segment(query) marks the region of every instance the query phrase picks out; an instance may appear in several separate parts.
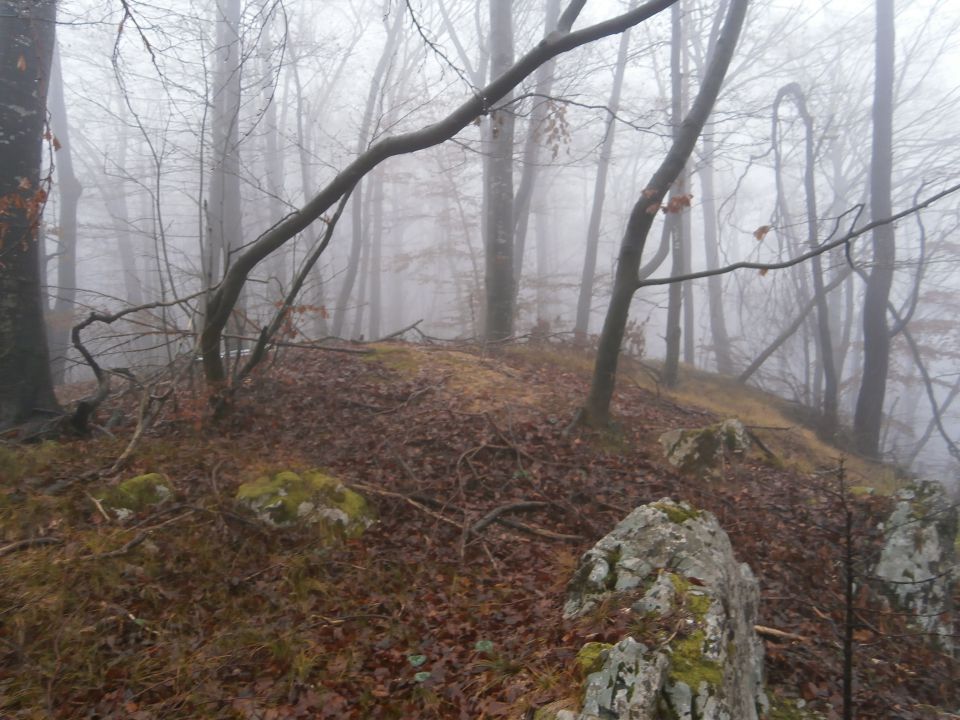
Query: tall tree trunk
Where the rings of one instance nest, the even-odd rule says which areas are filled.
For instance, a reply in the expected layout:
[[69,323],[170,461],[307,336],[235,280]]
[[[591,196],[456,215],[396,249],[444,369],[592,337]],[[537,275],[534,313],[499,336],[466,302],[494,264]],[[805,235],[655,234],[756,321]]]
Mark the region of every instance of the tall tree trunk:
[[619,109],[623,83],[629,48],[630,30],[621,35],[612,89],[608,103],[609,116],[606,125],[606,131],[597,165],[592,207],[587,230],[587,240],[578,299],[574,335],[577,342],[584,342],[588,334],[600,233],[609,167],[613,149],[616,126],[615,116]]
[[4,211],[0,218],[0,430],[24,423],[58,408],[53,394],[43,313],[41,262],[44,252],[38,240],[38,227],[46,195],[40,176],[47,94],[55,36],[56,4],[55,0],[16,0],[5,2],[0,16],[0,125],[3,135],[0,145],[0,206]]
[[[491,112],[486,145],[488,158],[485,188],[486,201],[485,276],[486,295],[485,336],[486,340],[498,340],[510,337],[513,333],[514,313],[514,215],[513,168],[514,116],[512,108]],[[491,75],[498,78],[513,65],[512,0],[490,0],[490,29]],[[513,96],[512,90],[503,99],[501,104],[508,104]]]
[[[811,260],[813,295],[817,309],[818,367],[815,376],[814,389],[817,397],[820,393],[822,375],[822,413],[818,429],[823,438],[832,439],[836,432],[838,421],[838,383],[833,346],[821,256],[816,254]],[[816,198],[813,118],[808,111],[803,91],[797,83],[791,83],[780,89],[775,100],[773,126],[775,144],[777,140],[778,114],[780,104],[785,97],[791,96],[805,127],[805,153],[804,186],[806,201],[807,242],[809,250],[814,250],[818,242],[818,220]]]
[[[334,310],[333,335],[338,337],[342,334],[350,298],[359,268],[363,239],[363,182],[359,180],[353,190],[351,206],[352,237],[347,267]],[[356,151],[358,155],[362,154],[369,144],[374,111],[390,64],[400,39],[404,14],[397,11],[389,28],[385,45],[371,81],[366,104],[359,131]]]
[[83,189],[74,171],[68,119],[64,95],[62,74],[58,48],[54,47],[51,82],[48,93],[48,107],[50,114],[50,127],[60,147],[54,157],[60,207],[57,249],[57,286],[53,294],[55,298],[52,310],[48,316],[48,339],[50,351],[52,380],[56,385],[64,382],[67,354],[71,342],[70,335],[73,323],[76,288],[77,211]]
[[606,425],[609,420],[610,404],[614,390],[618,360],[632,298],[638,287],[640,261],[644,245],[655,217],[672,184],[681,173],[688,159],[718,96],[738,40],[749,0],[732,0],[713,56],[693,104],[664,160],[633,207],[621,245],[611,300],[601,335],[589,394],[584,410],[584,421],[594,425]]
[[[242,231],[240,177],[239,119],[241,96],[241,49],[239,33],[241,14],[240,0],[218,0],[216,8],[216,46],[211,120],[212,126],[212,165],[207,207],[207,247],[204,266],[206,287],[211,288],[219,282],[221,273],[226,271],[232,259],[232,250],[242,245]],[[232,329],[234,335],[241,335],[234,310]]]
[[[715,269],[719,267],[719,231],[715,191],[715,174],[713,161],[715,150],[714,140],[710,133],[703,137],[703,151],[705,163],[700,173],[702,189],[702,202],[705,255],[708,269]],[[734,371],[729,336],[726,324],[723,302],[723,282],[721,276],[711,276],[707,280],[709,315],[713,350],[717,365],[717,371],[723,375],[732,375]]]
[[382,310],[382,263],[383,247],[384,197],[385,174],[382,168],[375,172],[373,180],[372,217],[369,280],[369,302],[370,306],[368,338],[372,340],[381,338]]
[[[890,339],[886,316],[895,263],[895,237],[893,224],[885,223],[874,229],[872,234],[873,262],[867,283],[863,311],[863,363],[862,378],[854,419],[855,444],[858,451],[870,457],[879,457],[883,409],[889,363]],[[892,170],[893,95],[895,48],[894,0],[876,0],[875,84],[873,110],[873,140],[870,185],[871,220],[876,221],[892,216],[891,180]]]
[[[668,289],[668,305],[666,325],[666,350],[662,376],[662,380],[667,387],[675,387],[678,381],[682,331],[681,326],[681,308],[683,300],[683,283],[672,283]],[[683,33],[682,2],[671,7],[671,121],[673,140],[676,145],[681,131],[680,123],[684,112],[683,104],[682,77]],[[678,218],[673,219],[671,244],[672,260],[671,275],[679,276],[687,270],[686,250],[687,240],[684,235],[684,223]],[[671,199],[686,194],[689,174],[684,166],[670,192]]]
[[[549,108],[548,97],[552,91],[556,61],[552,60],[539,67],[536,77],[534,105],[529,117],[523,155],[523,163],[520,180],[514,203],[515,223],[514,252],[514,304],[521,282],[531,204],[538,173],[540,149],[545,134],[544,130]],[[545,17],[545,35],[555,29],[560,13],[560,0],[546,0]]]

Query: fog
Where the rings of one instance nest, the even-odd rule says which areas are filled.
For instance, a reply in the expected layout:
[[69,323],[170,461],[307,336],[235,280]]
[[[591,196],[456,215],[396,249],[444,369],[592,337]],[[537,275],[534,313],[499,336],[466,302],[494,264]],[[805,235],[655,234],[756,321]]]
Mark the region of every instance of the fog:
[[[562,8],[548,1],[507,3],[493,32],[487,4],[411,0],[407,3],[221,0],[217,3],[62,0],[56,27],[59,62],[50,79],[49,134],[41,173],[52,181],[41,225],[52,360],[60,382],[88,380],[92,373],[65,333],[92,310],[108,314],[145,303],[160,305],[84,331],[100,366],[145,374],[182,354],[196,356],[209,291],[271,229],[311,214],[310,204],[348,165],[381,140],[432,127],[549,35]],[[489,104],[450,139],[381,160],[346,196],[340,192],[311,223],[253,264],[225,330],[225,351],[252,345],[286,300],[290,305],[274,338],[290,343],[382,338],[419,322],[405,337],[495,341],[533,336],[595,348],[606,316],[627,221],[669,149],[709,69],[729,2],[683,0],[677,20],[667,9],[630,29],[567,51],[530,72],[509,97]],[[871,222],[874,198],[876,9],[873,2],[752,1],[718,100],[670,197],[680,199],[656,215],[641,259],[648,279],[668,278],[742,262],[776,264],[852,234],[844,244],[785,269],[746,268],[688,282],[640,287],[633,297],[622,350],[658,368],[668,355],[670,304],[681,332],[673,341],[682,374],[691,367],[739,376],[780,337],[780,342],[744,381],[790,400],[799,418],[817,424],[830,400],[823,357],[823,322],[828,327],[840,436],[853,424],[864,371],[866,282],[880,265],[873,232],[856,233]],[[957,463],[933,418],[936,405],[947,437],[960,435],[957,308],[960,192],[908,213],[892,225],[895,249],[887,321],[891,334],[879,454],[942,481],[954,479]],[[958,183],[960,90],[960,6],[946,0],[897,2],[893,62],[891,212],[905,212]],[[572,30],[622,14],[625,4],[587,2]],[[585,273],[593,215],[596,269]],[[330,232],[327,245],[308,272],[303,265]],[[82,194],[71,200],[71,168]],[[577,329],[577,302],[588,311]],[[301,270],[302,288],[288,298]]]

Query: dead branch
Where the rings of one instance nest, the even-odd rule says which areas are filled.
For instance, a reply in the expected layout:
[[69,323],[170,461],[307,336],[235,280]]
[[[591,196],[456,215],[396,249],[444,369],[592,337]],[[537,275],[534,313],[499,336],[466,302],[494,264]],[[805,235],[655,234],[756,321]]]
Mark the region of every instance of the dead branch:
[[0,558],[18,551],[37,546],[46,545],[58,545],[64,543],[61,538],[49,537],[44,537],[30,538],[14,542],[0,548]]
[[511,512],[522,512],[543,509],[550,506],[550,503],[541,501],[520,501],[500,506],[487,513],[484,517],[469,528],[467,535],[478,534],[502,515]]
[[777,640],[788,640],[800,642],[807,642],[808,638],[800,635],[761,625],[755,625],[754,629],[759,635]]

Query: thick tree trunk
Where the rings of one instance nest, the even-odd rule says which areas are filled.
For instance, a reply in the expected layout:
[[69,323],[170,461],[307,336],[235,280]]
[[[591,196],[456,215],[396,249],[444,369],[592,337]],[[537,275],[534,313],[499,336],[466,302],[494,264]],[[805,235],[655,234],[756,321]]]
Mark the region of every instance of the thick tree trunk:
[[48,105],[51,129],[59,145],[54,157],[56,172],[56,187],[59,197],[59,226],[57,236],[57,285],[50,294],[55,298],[52,309],[47,318],[52,380],[56,385],[64,382],[67,354],[71,341],[70,335],[73,324],[76,287],[77,211],[83,189],[74,171],[68,120],[64,96],[59,51],[55,46],[52,67],[51,81],[48,93]]
[[3,211],[0,220],[0,431],[26,422],[58,409],[52,388],[41,289],[45,280],[39,276],[44,251],[38,240],[38,227],[47,193],[40,176],[47,93],[55,35],[56,4],[54,0],[8,0],[0,4],[0,204]]
[[[879,457],[883,409],[889,363],[890,339],[887,321],[887,308],[893,277],[895,258],[894,224],[886,223],[875,228],[872,235],[873,261],[865,293],[863,315],[863,371],[854,420],[854,436],[857,450],[867,456]],[[892,170],[893,94],[895,47],[894,0],[876,0],[876,16],[875,85],[873,111],[873,141],[870,186],[871,219],[875,221],[892,216],[891,182]]]
[[[239,34],[241,14],[240,0],[218,0],[216,8],[216,45],[211,120],[212,148],[212,164],[206,211],[207,218],[207,243],[204,266],[206,287],[211,288],[218,283],[222,272],[226,272],[232,260],[232,250],[242,245],[242,220],[241,216],[239,122],[241,95],[241,47]],[[232,313],[234,335],[242,335],[236,316]],[[213,380],[221,382],[226,378],[222,376]]]
[[626,31],[621,35],[617,61],[608,107],[610,115],[607,120],[606,132],[597,163],[597,170],[591,212],[588,224],[586,248],[580,284],[574,333],[576,342],[584,342],[588,333],[600,232],[609,168],[615,136],[616,124],[615,114],[619,111],[621,94],[629,47],[630,32]]
[[609,420],[610,404],[614,390],[619,353],[633,295],[637,287],[640,258],[654,218],[673,183],[682,171],[717,98],[736,46],[747,10],[748,0],[732,0],[715,51],[694,102],[662,164],[655,173],[632,210],[622,242],[611,300],[601,335],[590,391],[584,410],[584,421],[594,425],[606,425]]
[[[500,340],[513,335],[514,281],[514,215],[513,168],[514,116],[512,108],[491,112],[486,147],[488,158],[485,182],[485,196],[486,229],[485,248],[486,325],[484,335],[487,340]],[[513,63],[512,0],[490,0],[490,30],[491,72],[494,77],[502,75]],[[504,102],[509,103],[513,92],[504,96]]]

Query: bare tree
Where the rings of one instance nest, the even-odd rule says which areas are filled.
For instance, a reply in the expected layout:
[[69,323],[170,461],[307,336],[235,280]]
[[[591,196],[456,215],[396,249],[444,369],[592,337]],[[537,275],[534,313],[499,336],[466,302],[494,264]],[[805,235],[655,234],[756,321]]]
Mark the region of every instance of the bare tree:
[[584,420],[593,425],[605,425],[609,422],[610,404],[613,394],[620,349],[629,314],[630,303],[638,287],[640,262],[644,246],[655,216],[660,212],[661,204],[686,163],[718,96],[737,43],[747,10],[748,0],[732,0],[712,58],[697,95],[668,153],[633,207],[621,245],[612,295],[601,335],[589,394],[584,410]]
[[[887,309],[893,278],[896,254],[894,228],[890,223],[875,228],[872,238],[873,260],[867,283],[863,312],[863,371],[854,420],[854,435],[857,450],[868,456],[879,456],[884,402],[889,364],[890,334],[887,322]],[[873,110],[873,140],[870,182],[870,210],[872,220],[892,216],[891,190],[895,40],[894,0],[876,0],[875,84]]]

